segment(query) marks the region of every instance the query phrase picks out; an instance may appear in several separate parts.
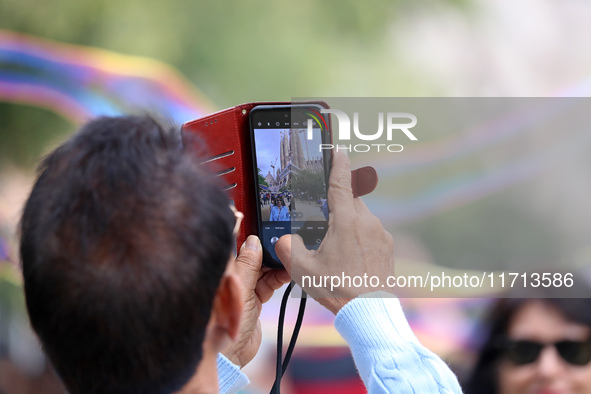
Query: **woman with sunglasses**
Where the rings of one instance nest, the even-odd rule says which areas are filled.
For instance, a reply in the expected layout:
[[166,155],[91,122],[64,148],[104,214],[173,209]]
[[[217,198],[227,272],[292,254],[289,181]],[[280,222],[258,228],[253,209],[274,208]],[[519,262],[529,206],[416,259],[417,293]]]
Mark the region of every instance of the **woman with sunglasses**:
[[280,196],[276,200],[276,205],[272,207],[270,215],[270,221],[290,221],[290,216],[289,211],[285,204],[284,198]]
[[578,288],[576,294],[566,289],[571,294],[565,294],[563,289],[535,289],[536,295],[530,292],[527,298],[508,298],[499,300],[489,317],[488,321],[490,330],[474,369],[464,388],[466,394],[515,394],[519,393],[536,394],[591,393],[591,298],[537,298],[541,296],[552,297],[566,297],[583,294],[589,296],[589,292]]

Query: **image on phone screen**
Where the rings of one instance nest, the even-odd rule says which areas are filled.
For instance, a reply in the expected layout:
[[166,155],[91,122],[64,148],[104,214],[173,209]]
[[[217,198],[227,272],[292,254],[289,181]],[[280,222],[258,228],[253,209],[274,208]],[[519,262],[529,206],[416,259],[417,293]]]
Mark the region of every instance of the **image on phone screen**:
[[290,109],[283,108],[252,114],[251,119],[256,176],[259,222],[259,236],[263,245],[265,264],[272,266],[280,264],[274,249],[275,244],[282,235],[296,233],[302,237],[308,249],[314,249],[319,246],[326,232],[328,219],[326,159],[325,154],[319,147],[327,141],[319,125],[313,122],[311,130],[306,129],[307,121],[304,117],[305,112],[300,116],[284,116],[290,113]]

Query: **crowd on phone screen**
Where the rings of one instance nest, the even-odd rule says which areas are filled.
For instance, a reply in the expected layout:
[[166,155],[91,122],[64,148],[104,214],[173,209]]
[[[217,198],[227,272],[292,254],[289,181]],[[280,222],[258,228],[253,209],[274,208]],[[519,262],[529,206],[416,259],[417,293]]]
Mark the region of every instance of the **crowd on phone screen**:
[[276,195],[269,193],[262,193],[260,196],[263,207],[269,203],[269,221],[291,221],[291,213],[293,209],[293,198],[290,193],[287,193]]
[[[269,221],[288,221],[297,218],[295,197],[290,193],[281,194],[277,195],[269,193],[260,193],[261,208],[262,208],[268,205],[269,217]],[[329,211],[327,199],[325,196],[317,199],[316,203],[325,219],[328,220]],[[310,202],[314,201],[312,197]]]

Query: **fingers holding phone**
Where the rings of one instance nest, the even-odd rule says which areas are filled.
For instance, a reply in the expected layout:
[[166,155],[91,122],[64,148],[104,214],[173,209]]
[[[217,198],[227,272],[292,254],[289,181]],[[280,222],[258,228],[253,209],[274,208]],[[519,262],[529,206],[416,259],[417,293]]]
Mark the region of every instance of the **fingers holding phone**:
[[340,151],[334,154],[329,184],[328,201],[330,212],[328,231],[320,247],[315,251],[307,250],[300,237],[294,236],[281,238],[276,244],[276,252],[294,279],[309,294],[330,310],[336,313],[349,300],[363,294],[387,289],[387,277],[394,275],[393,239],[391,235],[386,231],[378,218],[372,214],[360,198],[354,198],[351,189],[350,166],[348,157]]

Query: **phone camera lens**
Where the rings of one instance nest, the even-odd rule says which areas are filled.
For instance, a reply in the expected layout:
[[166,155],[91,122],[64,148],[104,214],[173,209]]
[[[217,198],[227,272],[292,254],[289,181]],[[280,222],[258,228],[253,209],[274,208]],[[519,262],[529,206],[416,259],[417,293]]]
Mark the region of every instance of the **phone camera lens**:
[[276,126],[280,126],[280,122],[276,122]]

